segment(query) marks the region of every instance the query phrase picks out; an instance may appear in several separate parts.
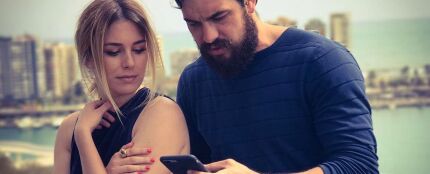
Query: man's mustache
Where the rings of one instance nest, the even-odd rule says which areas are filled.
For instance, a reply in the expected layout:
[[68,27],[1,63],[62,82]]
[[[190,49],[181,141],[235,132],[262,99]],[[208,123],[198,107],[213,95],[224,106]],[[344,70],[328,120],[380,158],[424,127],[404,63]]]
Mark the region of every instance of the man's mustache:
[[214,47],[224,48],[228,48],[231,47],[231,43],[230,41],[225,39],[221,39],[217,38],[216,40],[211,43],[204,43],[200,46],[200,50],[203,51],[207,52],[209,50]]

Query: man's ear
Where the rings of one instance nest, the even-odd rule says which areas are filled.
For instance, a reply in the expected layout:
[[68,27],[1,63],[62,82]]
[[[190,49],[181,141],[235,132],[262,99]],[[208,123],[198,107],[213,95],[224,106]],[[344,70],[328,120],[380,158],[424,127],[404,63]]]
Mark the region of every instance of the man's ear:
[[256,11],[256,6],[257,0],[245,0],[245,6],[247,13],[255,13]]

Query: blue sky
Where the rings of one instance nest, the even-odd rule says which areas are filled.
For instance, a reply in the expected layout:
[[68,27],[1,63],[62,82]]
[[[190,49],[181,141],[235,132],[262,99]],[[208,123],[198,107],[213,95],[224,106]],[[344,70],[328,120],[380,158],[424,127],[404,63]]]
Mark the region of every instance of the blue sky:
[[[349,12],[353,22],[373,21],[397,19],[424,18],[430,18],[430,1],[426,0],[321,0],[258,0],[257,8],[263,20],[269,20],[277,18],[279,16],[285,16],[297,20],[300,26],[308,20],[316,17],[328,22],[329,13],[338,12]],[[51,40],[62,39],[72,39],[75,28],[75,25],[81,11],[91,0],[1,0],[0,5],[0,35],[5,36],[13,36],[28,33],[35,35],[43,39]],[[180,11],[170,7],[170,0],[142,0],[147,9],[150,13],[157,30],[163,34],[167,33],[182,32],[187,30]]]

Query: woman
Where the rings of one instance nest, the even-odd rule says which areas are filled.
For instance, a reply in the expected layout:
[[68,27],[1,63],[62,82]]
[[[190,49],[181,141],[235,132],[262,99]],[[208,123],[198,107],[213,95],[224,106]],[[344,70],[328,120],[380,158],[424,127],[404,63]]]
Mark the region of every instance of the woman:
[[[90,94],[98,99],[85,105],[83,109],[67,116],[59,128],[57,135],[54,154],[54,173],[129,173],[133,172],[169,173],[168,169],[161,164],[158,159],[161,155],[182,154],[189,154],[189,144],[187,128],[182,112],[176,103],[165,97],[156,95],[155,91],[150,89],[154,86],[157,69],[162,64],[156,36],[141,5],[135,0],[95,0],[84,10],[79,20],[75,38],[81,70],[85,81],[89,88]],[[147,71],[150,76],[151,87],[141,87]],[[101,123],[109,128],[96,129]],[[131,141],[132,144],[124,145]],[[105,120],[111,120],[111,124]],[[112,116],[117,116],[117,120]]]

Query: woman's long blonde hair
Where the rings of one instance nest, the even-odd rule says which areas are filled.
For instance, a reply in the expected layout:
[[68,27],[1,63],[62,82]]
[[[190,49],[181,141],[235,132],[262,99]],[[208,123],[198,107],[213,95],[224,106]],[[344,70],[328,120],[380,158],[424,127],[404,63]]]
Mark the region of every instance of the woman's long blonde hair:
[[[163,67],[157,36],[153,29],[148,16],[143,7],[137,0],[93,0],[86,8],[81,15],[79,19],[75,36],[76,47],[79,59],[79,63],[84,83],[87,87],[89,94],[93,99],[97,99],[101,98],[110,101],[117,115],[123,115],[114,101],[108,86],[103,60],[103,53],[104,37],[106,32],[112,23],[118,20],[127,20],[133,22],[147,41],[147,47],[148,61],[145,76],[150,78],[150,83],[144,86],[150,89],[150,93],[142,105],[147,103],[155,97],[156,88],[156,73],[158,69]],[[91,68],[88,67],[91,63]]]

